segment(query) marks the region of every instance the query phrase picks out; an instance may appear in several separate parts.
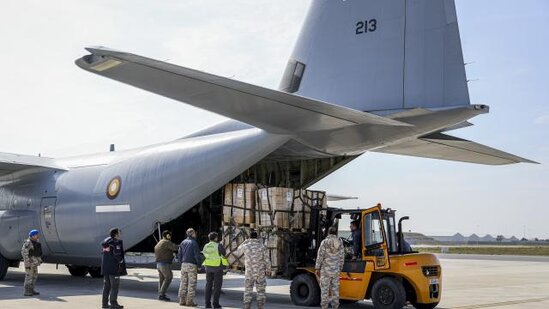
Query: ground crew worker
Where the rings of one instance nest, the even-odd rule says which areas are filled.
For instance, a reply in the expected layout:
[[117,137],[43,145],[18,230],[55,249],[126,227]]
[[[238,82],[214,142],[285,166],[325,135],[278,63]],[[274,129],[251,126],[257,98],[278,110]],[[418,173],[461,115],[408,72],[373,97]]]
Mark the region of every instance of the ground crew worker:
[[181,281],[179,291],[179,304],[182,306],[193,307],[197,306],[194,299],[196,293],[197,279],[198,266],[201,265],[202,259],[200,255],[200,251],[199,246],[196,240],[197,235],[195,229],[189,228],[186,232],[187,238],[180,243],[178,254],[178,259],[181,263]]
[[361,231],[359,227],[359,221],[352,221],[350,225],[350,228],[352,232],[353,252],[353,259],[362,259],[361,245],[362,239],[362,235]]
[[244,309],[251,309],[251,304],[254,284],[256,286],[257,294],[257,308],[261,309],[265,308],[266,298],[265,292],[266,286],[266,275],[270,275],[270,261],[267,249],[261,240],[257,239],[258,235],[256,231],[251,231],[250,238],[243,242],[237,249],[237,255],[244,254],[245,260],[245,289],[243,299]]
[[219,302],[223,278],[223,268],[229,264],[226,258],[226,252],[223,246],[217,242],[218,238],[218,234],[212,231],[208,236],[210,242],[205,245],[202,252],[205,258],[203,265],[205,266],[206,274],[205,299],[205,308],[212,308],[211,298],[213,293],[213,308],[222,308]]
[[123,243],[121,239],[121,231],[117,228],[112,228],[110,231],[110,237],[106,238],[102,243],[102,257],[101,272],[104,277],[104,284],[102,298],[102,308],[120,309],[124,307],[117,302],[118,292],[119,290],[120,276],[127,275],[126,264],[125,265]]
[[172,235],[170,231],[163,231],[162,238],[154,248],[155,257],[157,265],[157,269],[159,274],[159,285],[158,289],[159,293],[158,299],[164,301],[170,301],[170,298],[166,297],[166,292],[173,278],[172,267],[173,260],[174,254],[178,250],[178,246],[171,241],[171,237]]
[[332,303],[332,308],[337,309],[339,306],[339,276],[343,267],[344,259],[344,247],[342,241],[337,236],[337,230],[333,227],[329,227],[329,235],[321,243],[318,251],[315,268],[318,277],[319,275],[321,291],[321,305],[322,309],[327,309],[329,304]]
[[24,296],[31,296],[40,294],[35,289],[35,284],[37,279],[38,273],[38,267],[42,262],[42,253],[41,244],[38,242],[39,238],[39,230],[32,230],[28,233],[29,237],[24,243],[22,247],[21,252],[24,261],[25,273],[26,273],[24,283]]

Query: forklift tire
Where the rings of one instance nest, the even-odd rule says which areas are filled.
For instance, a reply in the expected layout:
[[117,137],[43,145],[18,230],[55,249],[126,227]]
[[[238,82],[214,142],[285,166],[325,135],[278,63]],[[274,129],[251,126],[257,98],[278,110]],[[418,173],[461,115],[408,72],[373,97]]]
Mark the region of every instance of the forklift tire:
[[66,265],[70,274],[73,276],[78,277],[84,277],[87,275],[88,271],[88,267],[84,266],[68,265]]
[[5,277],[7,273],[9,265],[8,259],[7,261],[1,254],[0,256],[0,281],[2,281]]
[[101,267],[89,267],[88,270],[89,273],[92,278],[101,278],[104,276],[101,273]]
[[417,303],[413,303],[413,306],[417,309],[432,309],[436,307],[439,303],[437,301],[436,303],[424,304]]
[[372,288],[372,301],[374,305],[374,308],[385,309],[399,309],[403,308],[406,303],[406,293],[404,288],[402,284],[397,280],[393,278],[389,277],[385,277],[380,279],[375,282]]
[[316,279],[312,274],[305,273],[297,275],[292,281],[290,288],[290,292],[291,300],[294,305],[301,306],[318,306],[320,303],[320,288],[318,283]]

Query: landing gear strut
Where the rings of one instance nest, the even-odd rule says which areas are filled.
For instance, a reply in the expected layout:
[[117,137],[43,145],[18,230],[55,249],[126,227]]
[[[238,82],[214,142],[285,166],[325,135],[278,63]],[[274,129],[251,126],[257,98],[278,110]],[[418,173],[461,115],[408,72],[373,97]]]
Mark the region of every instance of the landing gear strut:
[[4,279],[7,273],[7,272],[9,265],[9,261],[5,259],[1,254],[0,257],[0,281]]

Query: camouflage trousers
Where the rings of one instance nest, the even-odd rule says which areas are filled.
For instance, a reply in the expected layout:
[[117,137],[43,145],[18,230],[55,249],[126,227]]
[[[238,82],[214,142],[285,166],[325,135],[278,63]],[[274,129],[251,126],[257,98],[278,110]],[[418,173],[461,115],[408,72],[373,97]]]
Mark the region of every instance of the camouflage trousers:
[[335,274],[322,272],[320,277],[321,299],[321,305],[322,309],[327,309],[330,303],[332,304],[332,308],[337,309],[339,306],[339,272]]
[[25,268],[25,273],[26,273],[24,282],[24,286],[29,288],[34,289],[35,284],[38,276],[38,267],[36,266],[31,266],[33,267]]
[[198,270],[196,265],[191,263],[182,263],[181,268],[181,281],[179,291],[179,300],[180,304],[190,305],[194,303],[194,298],[196,293],[197,279],[197,272]]
[[266,278],[265,274],[261,275],[255,275],[246,274],[245,279],[245,289],[243,299],[244,309],[248,309],[251,308],[252,299],[253,295],[253,289],[255,284],[257,292],[257,305],[259,309],[261,309],[265,307],[266,300],[266,296],[265,292],[266,288]]

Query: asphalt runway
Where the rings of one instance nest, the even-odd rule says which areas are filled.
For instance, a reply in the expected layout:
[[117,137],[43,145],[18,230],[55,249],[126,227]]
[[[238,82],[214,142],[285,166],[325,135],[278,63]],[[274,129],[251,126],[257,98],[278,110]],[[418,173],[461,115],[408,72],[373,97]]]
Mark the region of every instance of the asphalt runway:
[[[468,256],[440,255],[443,271],[443,300],[438,308],[474,309],[479,308],[549,308],[549,259],[512,257]],[[65,267],[47,264],[40,267],[40,274],[36,289],[42,293],[37,297],[22,297],[24,273],[23,269],[10,269],[4,281],[0,281],[0,308],[38,308],[42,309],[59,308],[73,308],[84,309],[101,307],[101,298],[102,280],[88,277],[80,278],[70,276]],[[175,302],[179,281],[179,274],[174,270],[174,279],[168,293],[173,301],[169,303],[158,301],[156,292],[158,275],[155,269],[129,269],[129,276],[122,278],[119,302],[127,308],[182,308]],[[221,304],[226,308],[242,308],[241,302],[244,281],[242,276],[229,274],[225,278]],[[268,295],[267,308],[301,308],[292,305],[289,298],[289,282],[282,280],[269,280],[267,289]],[[204,275],[199,275],[199,280],[196,303],[204,304],[203,298]],[[354,304],[341,306],[341,308],[373,308],[370,302],[364,301]]]

